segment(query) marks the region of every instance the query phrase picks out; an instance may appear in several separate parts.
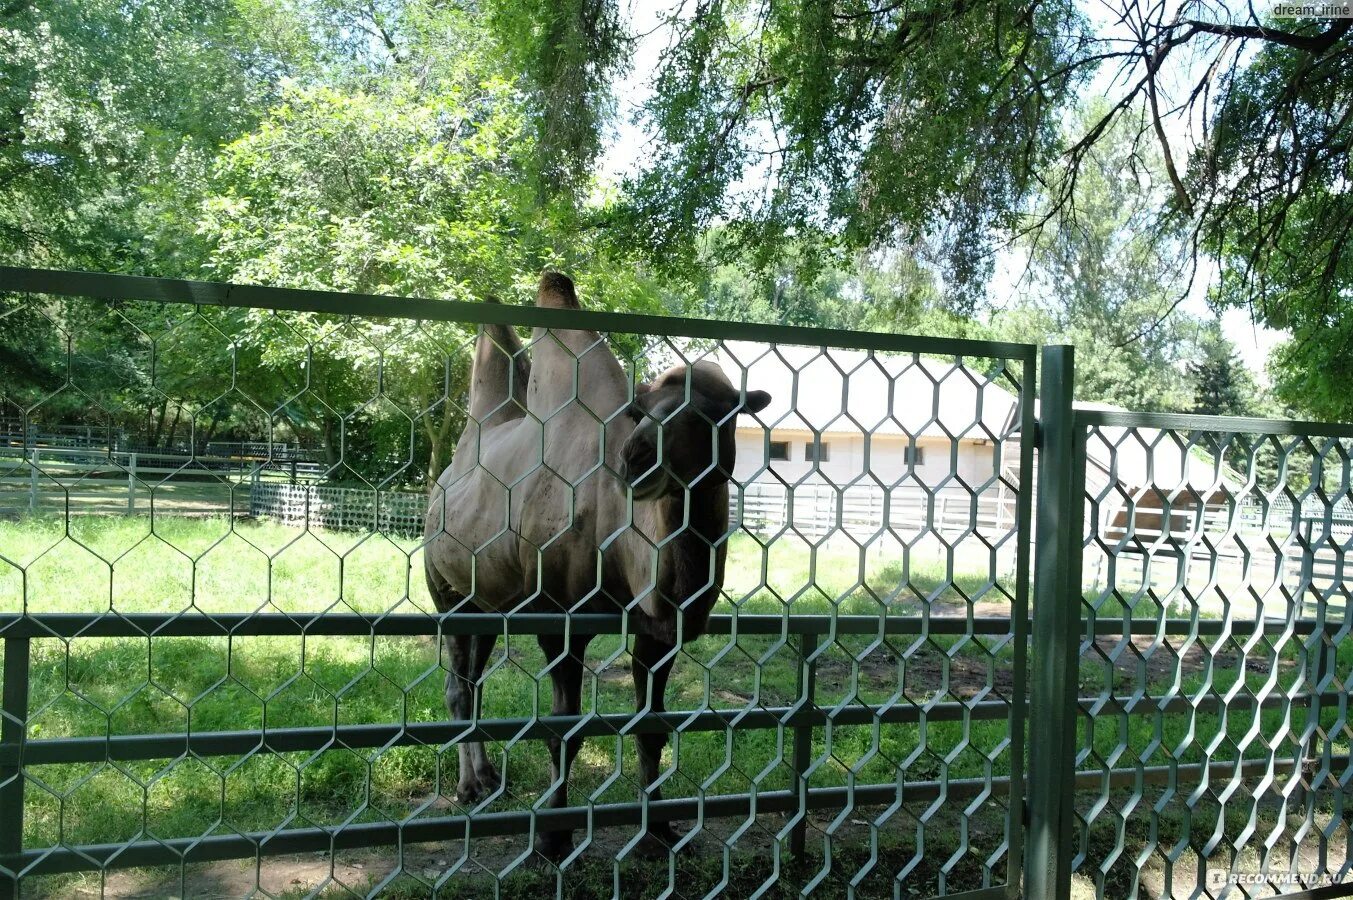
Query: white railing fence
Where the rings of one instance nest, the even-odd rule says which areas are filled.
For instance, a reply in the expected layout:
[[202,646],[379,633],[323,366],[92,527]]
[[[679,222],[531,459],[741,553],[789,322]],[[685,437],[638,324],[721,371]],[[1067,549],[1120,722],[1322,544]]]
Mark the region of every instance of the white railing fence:
[[814,483],[789,485],[773,482],[752,482],[733,492],[730,500],[732,519],[754,534],[770,535],[788,527],[813,540],[837,533],[865,541],[885,527],[899,534],[914,535],[927,532],[943,539],[976,532],[998,540],[1015,527],[1016,493],[1003,487],[974,494],[958,486],[930,492],[916,486],[894,488],[887,491],[878,485],[856,485],[842,488]]
[[250,516],[267,518],[285,525],[344,530],[370,530],[403,535],[419,534],[422,530],[427,501],[426,495],[420,492],[378,491],[367,489],[284,484],[255,481],[250,490]]

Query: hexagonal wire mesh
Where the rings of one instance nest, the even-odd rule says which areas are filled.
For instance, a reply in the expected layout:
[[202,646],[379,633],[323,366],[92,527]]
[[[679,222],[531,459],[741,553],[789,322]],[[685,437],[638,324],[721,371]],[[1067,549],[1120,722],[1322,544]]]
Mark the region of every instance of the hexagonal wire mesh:
[[1076,867],[1101,896],[1269,896],[1342,883],[1349,875],[1347,690],[1353,667],[1342,644],[1350,628],[1349,600],[1353,586],[1353,484],[1350,477],[1353,427],[1078,410],[1076,420],[1085,437],[1085,528],[1077,748]]
[[460,897],[577,887],[637,895],[787,894],[835,886],[862,896],[1010,892],[1018,882],[1023,761],[1022,721],[1031,459],[1033,347],[994,344],[161,281],[5,270],[0,470],[0,623],[6,646],[0,773],[0,874],[37,894],[63,891],[69,872],[93,872],[110,891],[143,886],[159,874],[118,874],[128,867],[160,867],[186,895],[220,858],[251,859],[244,892],[376,892],[390,885]]

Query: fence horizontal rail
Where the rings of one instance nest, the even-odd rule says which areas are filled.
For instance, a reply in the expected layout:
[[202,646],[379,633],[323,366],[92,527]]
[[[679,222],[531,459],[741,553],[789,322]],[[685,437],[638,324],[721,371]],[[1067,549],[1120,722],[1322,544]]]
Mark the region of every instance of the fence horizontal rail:
[[[0,638],[23,639],[86,638],[300,636],[435,636],[443,634],[637,634],[645,631],[642,618],[603,614],[529,613],[507,616],[486,613],[427,615],[406,613],[377,616],[348,613],[173,614],[104,612],[100,613],[0,613]],[[952,636],[974,635],[1013,636],[1012,618],[992,616],[897,616],[790,614],[711,615],[706,632],[721,635],[886,634]],[[1121,618],[1095,618],[1094,635],[1245,635],[1257,632],[1309,634],[1321,629],[1331,634],[1351,625],[1332,620],[1227,620],[1207,618],[1133,619],[1125,630]]]
[[[861,704],[837,708],[789,706],[653,713],[615,713],[525,717],[479,721],[285,728],[271,728],[260,731],[214,732],[50,739],[26,742],[21,755],[25,764],[41,764],[172,758],[190,754],[205,756],[241,755],[254,751],[278,753],[332,749],[444,744],[455,742],[538,740],[568,734],[583,737],[724,730],[733,726],[744,730],[857,725],[915,723],[923,717],[931,721],[1008,718],[1011,704],[1003,701],[980,701],[971,704],[952,701],[875,709]],[[17,764],[20,754],[17,747],[0,747],[0,764]]]
[[[260,832],[26,850],[16,857],[0,857],[0,866],[27,876],[162,865],[428,842],[444,842],[459,835],[508,836],[549,829],[637,825],[646,822],[669,822],[690,817],[723,818],[754,814],[799,812],[801,800],[796,789],[765,792],[523,811],[488,812],[393,822],[355,823],[331,828],[313,827]],[[899,802],[932,803],[937,800],[965,800],[998,793],[997,788],[1009,788],[1009,776],[994,777],[806,789],[805,809],[811,810],[889,804]],[[1094,788],[1108,780],[1111,785],[1160,784],[1192,774],[1235,772],[1245,774],[1274,768],[1296,770],[1300,761],[1265,759],[1082,771],[1075,773],[1076,788]]]
[[[989,721],[1009,718],[1011,710],[1010,700],[916,702],[879,708],[862,705],[827,707],[785,706],[640,714],[619,713],[524,717],[509,719],[280,728],[244,731],[127,735],[29,740],[22,745],[0,745],[0,765],[38,765],[242,755],[253,752],[280,753],[407,746],[444,746],[454,742],[537,740],[568,734],[584,737],[661,733],[717,731],[732,727],[745,730],[886,724],[952,721]],[[1337,704],[1339,693],[1300,693],[1228,700],[1218,694],[1126,697],[1083,696],[1078,701],[1080,709],[1141,715],[1215,711],[1224,708],[1268,708],[1317,700]]]
[[1199,431],[1224,434],[1263,434],[1314,437],[1353,437],[1353,424],[1247,417],[1236,417],[1181,413],[1163,413],[1089,409],[1075,409],[1074,414],[1078,427],[1148,428],[1175,431]]
[[77,297],[183,303],[201,305],[324,313],[336,315],[570,329],[738,341],[845,347],[857,349],[1032,360],[1037,348],[1030,344],[905,335],[798,326],[769,325],[644,314],[570,310],[516,305],[361,294],[85,272],[29,269],[0,266],[0,292],[28,292]]
[[[295,636],[433,636],[441,634],[642,634],[646,626],[642,618],[603,614],[530,613],[506,615],[481,613],[437,615],[405,614],[370,616],[354,613],[167,614],[161,613],[105,613],[0,614],[0,638],[29,638]],[[971,620],[964,616],[776,615],[711,616],[706,631],[712,634],[780,635],[785,634],[910,634],[963,635],[970,634],[1009,635],[1012,621],[1007,617],[978,617]]]

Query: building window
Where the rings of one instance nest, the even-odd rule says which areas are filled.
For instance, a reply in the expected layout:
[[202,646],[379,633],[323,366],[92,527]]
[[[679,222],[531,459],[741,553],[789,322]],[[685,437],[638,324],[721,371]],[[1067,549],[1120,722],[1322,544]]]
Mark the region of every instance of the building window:
[[787,461],[790,457],[790,445],[788,441],[770,441],[768,457],[770,461]]
[[830,445],[824,441],[818,441],[814,442],[807,442],[804,446],[804,457],[806,461],[813,462],[824,462],[830,460]]
[[925,459],[924,447],[916,446],[906,446],[904,458],[907,464],[914,466],[924,465]]

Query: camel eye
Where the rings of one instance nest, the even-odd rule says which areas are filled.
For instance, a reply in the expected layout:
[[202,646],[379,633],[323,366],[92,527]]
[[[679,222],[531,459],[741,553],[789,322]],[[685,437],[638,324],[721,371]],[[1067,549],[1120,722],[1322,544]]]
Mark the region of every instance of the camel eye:
[[636,403],[632,403],[626,407],[625,413],[631,420],[637,424],[643,421],[645,417],[645,411]]

